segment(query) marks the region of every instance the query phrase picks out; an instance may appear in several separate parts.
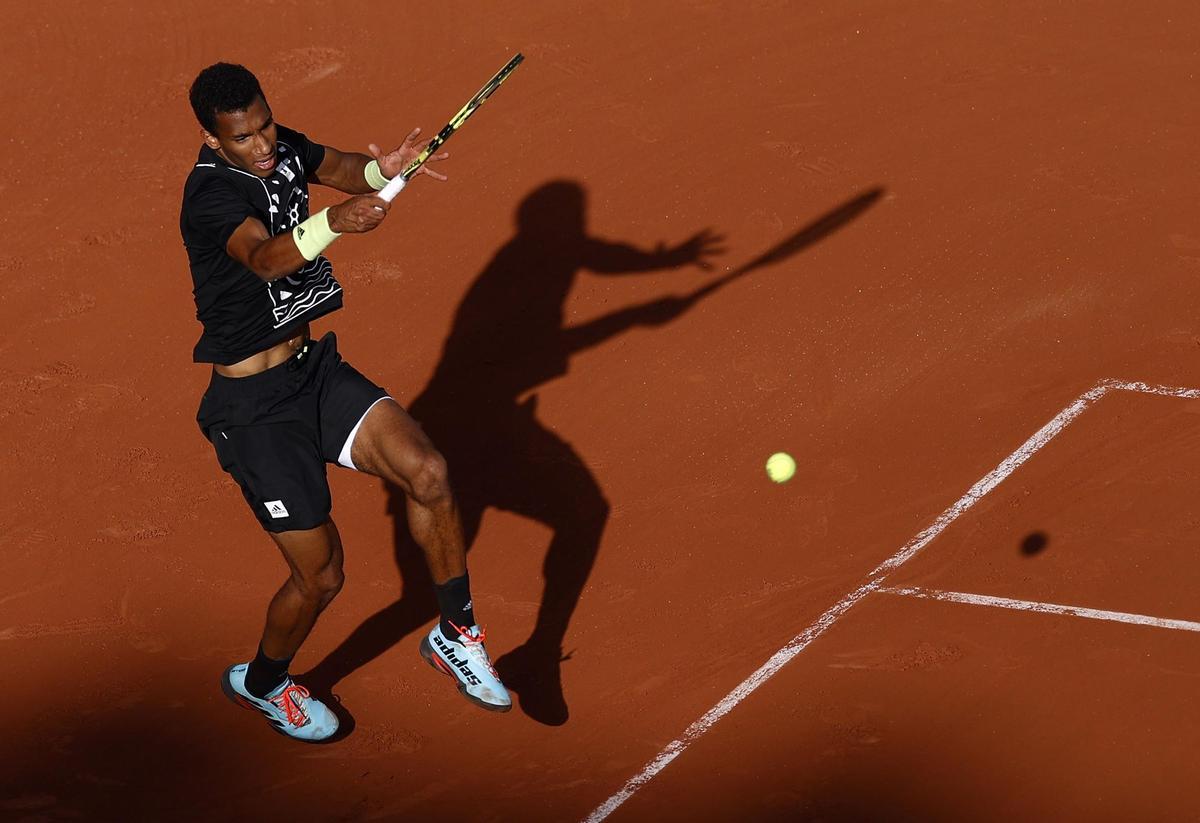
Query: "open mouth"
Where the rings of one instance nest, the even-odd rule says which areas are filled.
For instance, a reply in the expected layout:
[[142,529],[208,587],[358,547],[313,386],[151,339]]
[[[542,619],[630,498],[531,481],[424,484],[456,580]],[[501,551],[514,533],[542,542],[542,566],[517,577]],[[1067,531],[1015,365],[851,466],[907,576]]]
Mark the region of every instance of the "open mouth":
[[272,152],[270,156],[263,160],[258,160],[254,161],[255,167],[265,171],[268,171],[274,168],[277,158],[276,152]]

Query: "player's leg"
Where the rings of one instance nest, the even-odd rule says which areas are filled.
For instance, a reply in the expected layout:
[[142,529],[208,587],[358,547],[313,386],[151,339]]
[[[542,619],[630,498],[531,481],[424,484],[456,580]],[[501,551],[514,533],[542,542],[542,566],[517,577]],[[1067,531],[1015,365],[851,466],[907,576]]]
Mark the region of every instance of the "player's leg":
[[[319,614],[339,592],[344,582],[342,544],[336,525],[330,520],[316,528],[271,534],[289,567],[290,575],[269,603],[259,654],[276,664],[270,668],[279,669],[279,675],[286,674],[286,667],[310,632]],[[270,682],[273,672],[265,670],[260,673],[253,664],[247,676],[247,686],[251,693],[272,691],[282,679],[281,675]]]
[[222,689],[235,703],[261,712],[276,731],[308,742],[326,739],[336,731],[339,722],[327,707],[288,677],[287,666],[320,612],[341,587],[342,549],[336,528],[329,520],[331,505],[324,460],[316,427],[318,403],[304,369],[305,363],[300,357],[248,378],[214,380],[201,411],[212,414],[203,426],[223,467],[238,483],[249,507],[283,553],[290,575],[269,603],[262,642],[253,661],[231,665],[222,676]]
[[419,426],[399,405],[389,398],[375,403],[362,419],[350,442],[350,457],[355,468],[381,478],[405,491],[408,525],[414,541],[422,548],[433,580],[442,619],[422,642],[422,654],[433,666],[456,680],[459,690],[471,701],[491,711],[508,711],[512,701],[492,667],[483,644],[484,637],[475,620],[465,557],[465,545],[461,518],[451,486],[445,460]]
[[466,573],[465,546],[459,510],[450,485],[445,461],[418,424],[397,404],[389,398],[377,403],[364,418],[352,444],[351,455],[355,468],[383,479],[402,489],[407,497],[406,510],[408,525],[414,539],[423,550],[435,585],[441,585]]
[[237,664],[226,670],[222,685],[229,697],[244,706],[259,710],[278,732],[310,742],[323,740],[335,733],[338,727],[337,718],[324,704],[309,695],[308,690],[295,684],[288,673],[290,661],[310,632],[319,614],[337,594],[343,583],[343,553],[340,537],[334,523],[330,520],[315,528],[271,533],[289,568],[290,575],[269,603],[265,627],[256,657],[249,664]]

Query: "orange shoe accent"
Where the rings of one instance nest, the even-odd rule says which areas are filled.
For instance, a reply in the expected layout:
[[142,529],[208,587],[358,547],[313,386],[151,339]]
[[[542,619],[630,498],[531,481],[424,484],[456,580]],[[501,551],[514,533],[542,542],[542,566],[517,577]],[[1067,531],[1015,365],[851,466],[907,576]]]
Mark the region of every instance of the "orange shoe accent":
[[288,724],[298,728],[307,724],[310,719],[300,703],[300,699],[310,697],[310,692],[306,688],[293,683],[283,690],[281,694],[273,698],[269,698],[269,702],[281,709],[285,713]]
[[[479,631],[478,635],[471,635],[468,628],[461,627],[449,621],[447,621],[461,636],[467,638],[467,643],[471,644],[484,643],[486,636],[486,632],[483,627],[479,627]],[[457,641],[459,638],[448,638]]]

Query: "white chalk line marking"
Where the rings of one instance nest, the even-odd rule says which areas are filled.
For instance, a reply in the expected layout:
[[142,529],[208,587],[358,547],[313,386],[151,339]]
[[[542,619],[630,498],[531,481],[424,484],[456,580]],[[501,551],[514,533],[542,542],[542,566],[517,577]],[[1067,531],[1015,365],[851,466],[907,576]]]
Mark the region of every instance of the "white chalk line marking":
[[960,516],[1010,475],[1093,404],[1113,389],[1188,399],[1200,399],[1200,389],[1172,387],[1106,378],[1061,411],[991,472],[973,486],[929,526],[871,572],[865,582],[839,601],[782,648],[703,716],[692,724],[614,794],[589,814],[584,823],[598,823],[606,818],[732,709],[775,674],[836,622],[847,611],[870,593],[880,590],[886,576],[911,559]]
[[913,587],[879,588],[882,593],[941,601],[1068,616],[1185,631],[1200,632],[1200,622],[1163,618],[1145,615],[1042,602],[1030,601],[993,596]]
[[1175,397],[1185,399],[1200,399],[1200,389],[1181,388],[1147,384],[1143,382],[1129,382],[1113,380],[1101,381],[1098,386],[1106,386],[1117,389],[1142,393]]

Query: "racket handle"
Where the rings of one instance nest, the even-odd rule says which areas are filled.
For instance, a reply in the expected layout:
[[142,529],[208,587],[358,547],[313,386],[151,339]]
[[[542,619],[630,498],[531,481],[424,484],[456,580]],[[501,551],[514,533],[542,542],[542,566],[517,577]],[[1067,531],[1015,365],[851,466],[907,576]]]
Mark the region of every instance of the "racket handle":
[[379,191],[377,196],[389,203],[403,190],[407,182],[402,174],[398,174],[389,181],[383,189]]

